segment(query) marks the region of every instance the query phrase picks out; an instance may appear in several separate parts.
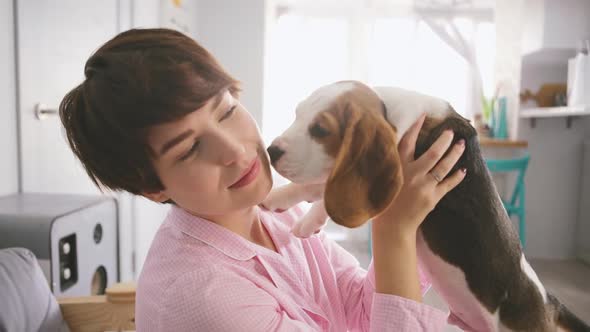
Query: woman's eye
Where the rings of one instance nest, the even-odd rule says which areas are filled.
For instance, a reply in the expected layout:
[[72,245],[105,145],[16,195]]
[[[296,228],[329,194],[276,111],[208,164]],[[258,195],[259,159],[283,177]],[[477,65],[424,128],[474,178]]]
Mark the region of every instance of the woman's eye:
[[179,160],[182,161],[186,160],[189,157],[195,152],[200,144],[200,141],[196,141],[191,147],[185,154],[181,156]]
[[309,128],[309,132],[312,137],[321,138],[328,136],[330,133],[329,131],[317,123],[316,123]]
[[233,114],[236,107],[236,105],[233,106],[227,111],[226,112],[221,118],[220,121],[222,121],[228,118]]

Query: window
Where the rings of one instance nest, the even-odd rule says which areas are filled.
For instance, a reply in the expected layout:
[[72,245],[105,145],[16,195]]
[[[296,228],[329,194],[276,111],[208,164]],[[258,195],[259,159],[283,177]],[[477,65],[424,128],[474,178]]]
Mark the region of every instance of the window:
[[265,90],[265,103],[263,117],[263,132],[265,139],[268,143],[282,132],[294,119],[296,105],[318,87],[329,83],[348,78],[348,51],[349,47],[348,38],[348,26],[345,20],[338,18],[309,17],[296,15],[284,15],[278,19],[271,42],[269,65],[269,75]]
[[[459,113],[468,118],[473,115],[468,102],[472,83],[470,65],[461,54],[446,42],[420,17],[409,11],[405,14],[374,11],[351,10],[347,12],[341,8],[332,12],[323,7],[321,11],[307,9],[286,13],[278,17],[271,32],[268,56],[269,56],[262,130],[267,143],[280,134],[293,121],[296,104],[322,85],[345,79],[357,79],[374,86],[381,85],[396,86],[440,97],[450,102]],[[482,79],[484,95],[490,96],[493,92],[493,72],[495,49],[495,26],[493,22],[460,17],[452,21],[466,41],[473,43],[480,75]]]

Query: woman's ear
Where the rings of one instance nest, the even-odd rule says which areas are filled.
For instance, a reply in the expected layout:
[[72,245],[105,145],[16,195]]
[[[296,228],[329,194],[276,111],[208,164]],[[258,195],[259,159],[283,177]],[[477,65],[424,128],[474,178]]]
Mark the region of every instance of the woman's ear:
[[327,213],[334,222],[347,227],[358,227],[380,213],[388,206],[398,193],[403,183],[403,179],[397,144],[395,129],[389,124],[380,111],[362,109],[354,104],[348,104],[345,113],[347,113],[343,139],[335,160],[334,166],[326,184],[324,199]]

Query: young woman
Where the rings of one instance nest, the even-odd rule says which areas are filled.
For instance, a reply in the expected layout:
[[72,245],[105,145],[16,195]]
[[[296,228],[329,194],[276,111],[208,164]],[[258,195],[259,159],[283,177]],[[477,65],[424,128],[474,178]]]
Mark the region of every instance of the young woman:
[[443,158],[452,141],[452,132],[444,133],[426,154],[417,160],[413,158],[416,139],[423,118],[416,123],[399,144],[406,184],[397,198],[372,224],[374,260],[367,271],[360,268],[356,259],[321,232],[303,241],[290,235],[289,227],[302,213],[299,206],[279,214],[258,207],[272,188],[272,180],[268,158],[256,123],[240,103],[238,82],[226,73],[214,58],[193,40],[178,32],[165,29],[147,29],[126,31],[107,42],[88,59],[84,68],[85,80],[66,95],[60,106],[60,114],[71,147],[93,181],[102,188],[127,191],[171,206],[170,212],[156,234],[138,280],[136,304],[137,331],[405,331],[440,330],[447,316],[434,308],[422,304],[415,245],[417,228],[440,199],[463,179],[465,171],[452,174],[439,183],[430,172],[445,177],[464,150],[460,142]]

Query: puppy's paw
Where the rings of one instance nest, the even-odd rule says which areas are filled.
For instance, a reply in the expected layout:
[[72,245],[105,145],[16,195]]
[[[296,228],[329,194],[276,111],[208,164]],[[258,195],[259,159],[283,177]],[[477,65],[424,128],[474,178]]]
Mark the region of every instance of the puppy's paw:
[[312,203],[319,200],[323,199],[324,192],[325,188],[325,184],[323,183],[319,183],[321,184],[307,184],[301,185],[303,189],[304,193],[305,199],[308,203]]
[[312,229],[308,227],[304,227],[301,223],[297,223],[292,229],[291,231],[296,237],[304,239],[309,237],[314,234],[319,233],[320,229],[316,230]]
[[275,212],[282,212],[290,208],[292,205],[289,199],[280,193],[271,192],[261,204],[259,205],[263,208]]
[[307,238],[315,234],[319,233],[325,224],[327,220],[320,220],[306,214],[303,218],[294,225],[291,231],[296,237],[303,238]]

